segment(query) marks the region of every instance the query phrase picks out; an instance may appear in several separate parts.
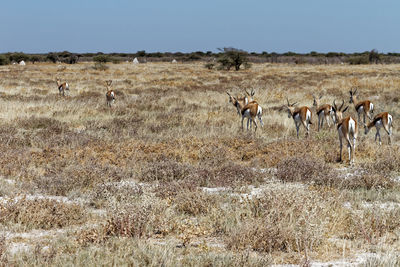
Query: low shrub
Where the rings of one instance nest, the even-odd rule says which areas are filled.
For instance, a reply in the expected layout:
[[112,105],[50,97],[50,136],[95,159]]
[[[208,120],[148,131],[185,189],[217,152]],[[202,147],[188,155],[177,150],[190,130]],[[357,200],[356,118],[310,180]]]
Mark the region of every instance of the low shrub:
[[282,160],[277,166],[277,170],[276,177],[284,182],[294,182],[311,183],[319,185],[328,185],[330,186],[339,184],[342,180],[339,180],[338,174],[327,164],[323,160],[315,158],[304,156],[306,157],[300,157],[294,156]]
[[24,197],[20,199],[10,199],[0,205],[0,223],[5,224],[9,224],[11,223],[23,225],[25,229],[46,229],[60,228],[72,225],[81,224],[85,218],[85,213],[83,209],[80,205],[67,203],[55,200],[42,198],[34,199],[28,199]]

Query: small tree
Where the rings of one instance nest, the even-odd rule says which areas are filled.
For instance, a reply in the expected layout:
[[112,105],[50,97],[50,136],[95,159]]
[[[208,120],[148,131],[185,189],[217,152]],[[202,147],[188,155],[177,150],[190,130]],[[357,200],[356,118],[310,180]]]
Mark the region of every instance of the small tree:
[[71,54],[67,60],[65,61],[69,64],[76,64],[78,62],[79,58],[80,57],[76,54]]
[[141,51],[137,51],[136,55],[138,56],[136,57],[145,57],[146,55],[146,54],[145,50],[139,50]]
[[30,61],[34,64],[35,62],[39,62],[41,58],[39,58],[41,57],[37,55],[33,55],[30,57]]
[[52,52],[48,54],[46,58],[48,58],[46,59],[53,63],[56,63],[58,61],[58,57],[54,52],[53,54]]
[[375,49],[374,49],[370,51],[369,54],[369,62],[372,63],[378,64],[376,63],[380,62],[380,56],[379,52]]
[[94,61],[100,63],[107,63],[109,61],[109,57],[108,56],[103,54],[104,55],[98,55],[94,57],[93,58]]
[[0,65],[8,65],[10,63],[9,58],[4,55],[0,55]]
[[234,67],[236,71],[240,70],[240,68],[243,64],[246,68],[250,67],[247,56],[249,54],[245,51],[233,48],[225,48],[221,49],[219,48],[218,50],[225,52],[221,54],[218,60],[219,63],[221,64],[219,68],[229,70],[233,67]]

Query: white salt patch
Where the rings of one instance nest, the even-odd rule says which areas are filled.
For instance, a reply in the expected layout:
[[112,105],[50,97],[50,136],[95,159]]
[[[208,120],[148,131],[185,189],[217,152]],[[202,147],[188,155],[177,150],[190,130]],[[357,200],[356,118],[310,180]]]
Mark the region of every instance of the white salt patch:
[[31,248],[31,246],[30,246],[25,243],[13,243],[9,244],[7,249],[9,253],[14,255],[14,254],[26,252],[30,250]]
[[213,188],[207,187],[202,187],[202,189],[204,192],[211,193],[217,193],[223,191],[225,191],[230,190],[226,187],[217,187]]

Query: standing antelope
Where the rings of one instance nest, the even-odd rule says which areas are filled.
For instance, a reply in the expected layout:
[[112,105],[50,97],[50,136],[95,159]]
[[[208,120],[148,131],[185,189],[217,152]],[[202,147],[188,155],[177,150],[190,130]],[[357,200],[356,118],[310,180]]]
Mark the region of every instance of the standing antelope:
[[260,122],[261,127],[263,127],[262,114],[262,109],[260,105],[255,101],[253,101],[243,106],[245,107],[241,108],[242,120],[241,119],[242,131],[243,129],[243,122],[245,118],[248,118],[247,123],[247,131],[249,128],[249,122],[251,123],[250,126],[251,128],[251,126],[254,121],[255,127],[255,131],[257,130],[258,126],[256,120],[256,116],[257,116]]
[[59,93],[60,94],[62,93],[63,96],[65,96],[65,90],[68,90],[69,92],[69,86],[67,82],[62,83],[61,84],[60,79],[57,78],[56,81],[58,87]]
[[293,106],[298,103],[297,102],[290,104],[288,98],[287,101],[287,106],[286,106],[288,114],[288,118],[293,118],[296,128],[297,134],[297,138],[299,138],[299,132],[300,124],[302,124],[307,131],[305,136],[309,136],[309,125],[312,124],[312,111],[307,106],[297,107]]
[[245,97],[241,97],[237,96],[236,98],[232,96],[227,92],[226,93],[228,94],[229,98],[229,102],[233,104],[236,107],[238,115],[241,115],[241,108],[248,104],[248,99],[245,95]]
[[368,100],[361,101],[357,101],[356,96],[357,90],[356,88],[353,92],[352,88],[349,92],[350,94],[350,98],[349,103],[353,103],[356,110],[358,114],[358,121],[360,121],[360,116],[362,112],[363,114],[363,122],[365,125],[366,121],[366,115],[371,121],[371,114],[373,113],[374,107],[373,103],[372,103]]
[[230,96],[229,92],[228,94],[230,97],[230,102],[231,102],[236,106],[237,110],[240,110],[240,113],[242,117],[242,131],[243,129],[243,120],[248,117],[247,124],[247,131],[249,128],[249,122],[250,124],[251,122],[250,127],[254,121],[255,127],[255,131],[257,130],[258,126],[255,118],[258,117],[259,120],[262,128],[263,124],[262,119],[262,109],[260,105],[255,101],[252,101],[248,103],[246,103],[247,99],[246,97],[241,101],[234,97]]
[[[340,156],[339,161],[342,162],[342,140],[344,137],[347,143],[349,157],[349,161],[351,165],[354,161],[354,156],[356,144],[356,140],[358,133],[358,129],[357,122],[350,116],[343,119],[343,114],[348,108],[348,106],[342,110],[344,104],[344,100],[340,107],[337,107],[335,101],[334,101],[333,105],[334,109],[338,132],[340,145]],[[353,140],[353,144],[351,142],[350,136]]]
[[110,87],[112,83],[112,80],[107,80],[106,82],[106,86],[108,90],[106,94],[106,101],[108,107],[109,105],[110,109],[112,105],[115,101],[115,94],[114,92]]
[[372,122],[370,122],[366,125],[364,125],[365,129],[365,134],[368,134],[369,130],[373,127],[374,127],[376,128],[375,143],[379,135],[379,145],[381,145],[380,127],[381,128],[382,126],[387,133],[388,135],[388,144],[391,144],[391,139],[393,124],[393,117],[387,112],[382,112],[384,113],[377,114],[374,118]]
[[316,98],[313,94],[313,106],[317,107],[316,108],[316,113],[318,117],[318,132],[323,126],[324,118],[329,127],[331,126],[329,118],[331,118],[334,124],[335,122],[333,107],[331,105],[327,104],[320,105],[320,103],[319,102],[322,97],[322,95],[319,96],[319,98]]
[[254,89],[252,89],[250,94],[247,90],[244,90],[245,92],[246,97],[248,98],[250,102],[253,101],[254,101],[254,97],[255,93]]

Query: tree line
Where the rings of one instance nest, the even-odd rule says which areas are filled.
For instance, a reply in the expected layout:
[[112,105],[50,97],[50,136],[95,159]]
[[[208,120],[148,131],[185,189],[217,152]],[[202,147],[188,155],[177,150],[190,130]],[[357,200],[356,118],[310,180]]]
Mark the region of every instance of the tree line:
[[238,70],[244,67],[250,67],[252,63],[266,63],[264,62],[277,63],[310,64],[336,64],[340,63],[355,64],[375,64],[380,63],[384,64],[395,63],[400,63],[400,53],[380,53],[376,49],[359,53],[350,53],[334,52],[322,53],[314,51],[307,53],[297,53],[289,51],[284,53],[268,52],[265,51],[260,53],[246,51],[229,47],[219,48],[218,52],[206,51],[207,52],[199,51],[187,53],[177,52],[152,52],[148,53],[144,49],[135,53],[73,53],[68,51],[58,52],[52,52],[41,54],[31,54],[19,52],[12,52],[0,54],[0,65],[5,65],[15,63],[22,61],[34,63],[39,62],[46,62],[74,64],[80,62],[99,62],[104,63],[108,62],[119,63],[127,61],[131,61],[136,57],[141,63],[162,61],[167,62],[174,59],[180,62],[203,61],[207,62],[206,67],[210,69],[215,68],[227,69],[228,70],[233,69]]

